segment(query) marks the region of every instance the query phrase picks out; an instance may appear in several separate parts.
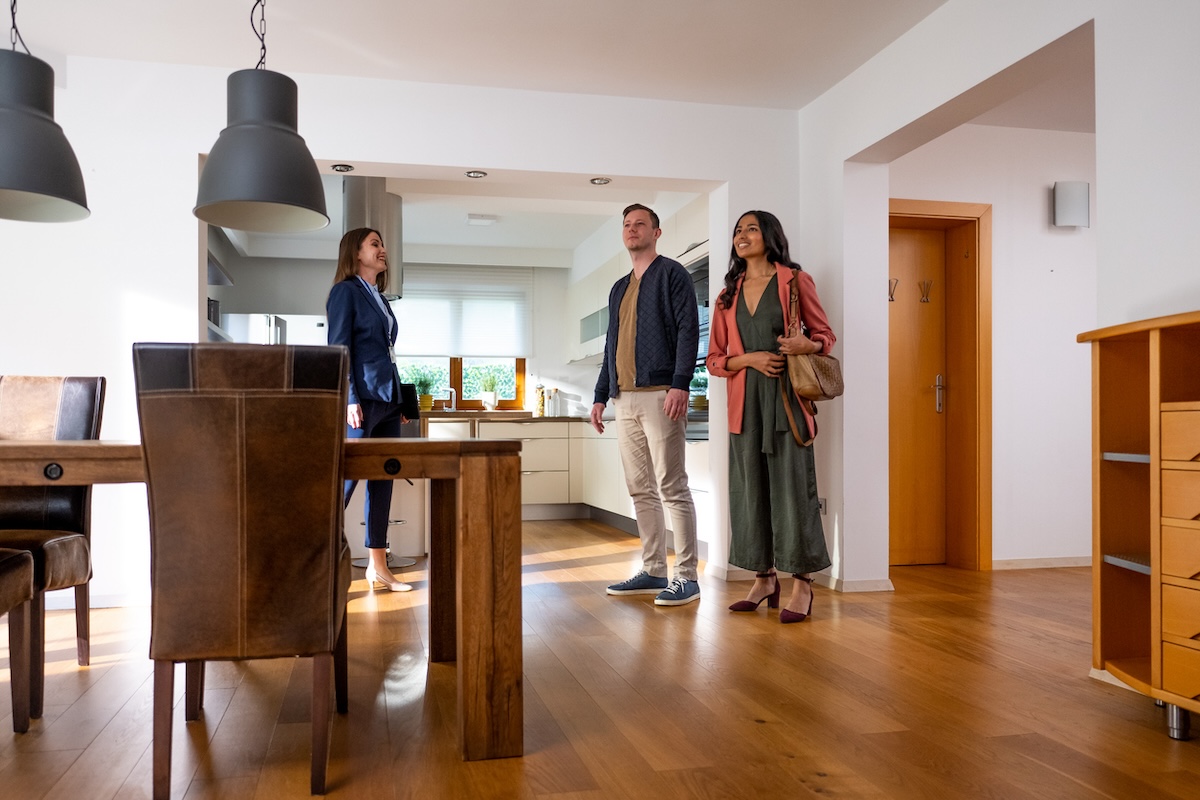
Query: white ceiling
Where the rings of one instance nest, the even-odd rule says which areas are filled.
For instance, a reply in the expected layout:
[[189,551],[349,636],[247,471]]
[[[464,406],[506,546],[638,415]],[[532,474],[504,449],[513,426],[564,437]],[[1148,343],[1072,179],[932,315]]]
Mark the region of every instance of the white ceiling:
[[[312,73],[774,108],[802,108],[942,5],[941,0],[567,0],[293,0],[267,4],[267,68],[286,73]],[[619,190],[587,184],[588,175],[506,173],[490,169],[488,179],[472,181],[456,170],[356,164],[356,174],[387,176],[389,191],[404,196],[404,255],[465,247],[496,247],[498,263],[506,256],[553,263],[618,213],[631,187],[625,178]],[[240,69],[256,65],[260,48],[250,24],[252,0],[52,0],[20,3],[16,19],[31,53],[61,69],[67,54]],[[1094,129],[1091,39],[1086,52],[1070,53],[1041,86],[982,115],[980,123],[1066,130]],[[331,226],[308,237],[252,237],[241,242],[255,254],[332,258],[341,232],[339,183],[329,175]],[[646,181],[634,188],[666,209],[711,188],[699,182]],[[497,215],[499,222],[486,228],[466,225],[467,213]]]

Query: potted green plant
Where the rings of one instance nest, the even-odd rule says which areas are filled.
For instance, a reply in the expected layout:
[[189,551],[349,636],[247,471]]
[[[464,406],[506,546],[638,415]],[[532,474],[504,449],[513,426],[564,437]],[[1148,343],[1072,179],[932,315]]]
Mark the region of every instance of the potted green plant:
[[481,389],[479,396],[486,410],[490,411],[495,410],[497,403],[497,392],[496,392],[498,381],[497,376],[491,372],[487,372],[480,376],[480,385]]
[[419,367],[411,371],[410,376],[415,386],[418,397],[418,406],[421,411],[431,411],[433,403],[432,391],[437,378],[428,368]]
[[690,392],[689,403],[692,409],[696,411],[702,411],[707,410],[708,404],[707,398],[708,376],[706,372],[697,369],[690,383]]

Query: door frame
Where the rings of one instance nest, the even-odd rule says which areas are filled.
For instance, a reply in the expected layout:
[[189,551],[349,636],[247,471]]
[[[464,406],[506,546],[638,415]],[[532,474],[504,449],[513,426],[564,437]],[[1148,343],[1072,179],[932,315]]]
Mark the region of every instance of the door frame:
[[974,270],[963,270],[965,281],[950,278],[950,259],[947,263],[947,335],[946,340],[948,375],[953,368],[956,383],[949,388],[958,402],[948,402],[947,438],[946,525],[946,565],[985,572],[992,569],[992,224],[990,204],[897,199],[889,199],[889,230],[894,227],[927,227],[947,230],[947,247],[974,244]]

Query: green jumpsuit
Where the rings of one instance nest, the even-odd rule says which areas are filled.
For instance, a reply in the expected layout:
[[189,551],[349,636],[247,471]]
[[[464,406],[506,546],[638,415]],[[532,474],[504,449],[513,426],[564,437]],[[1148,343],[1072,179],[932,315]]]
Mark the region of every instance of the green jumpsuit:
[[[769,378],[753,368],[746,368],[746,392],[741,434],[730,434],[729,482],[732,531],[729,563],[761,573],[773,567],[780,573],[806,574],[824,569],[831,564],[823,532],[817,488],[813,446],[799,446],[792,436],[784,409],[780,381],[788,385],[787,395],[801,436],[808,439],[805,419],[784,372],[780,378]],[[784,335],[784,313],[778,301],[777,277],[771,279],[754,314],[750,314],[742,291],[737,297],[736,324],[746,352],[765,351],[778,352],[777,336]]]

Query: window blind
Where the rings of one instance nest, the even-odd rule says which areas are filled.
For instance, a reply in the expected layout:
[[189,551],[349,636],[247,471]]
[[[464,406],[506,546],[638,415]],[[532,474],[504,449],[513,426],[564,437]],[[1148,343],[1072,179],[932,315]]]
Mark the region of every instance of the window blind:
[[396,348],[398,354],[416,356],[490,357],[525,357],[531,352],[532,334],[533,270],[527,267],[486,267],[406,264],[404,271],[404,297],[390,302],[400,324]]

